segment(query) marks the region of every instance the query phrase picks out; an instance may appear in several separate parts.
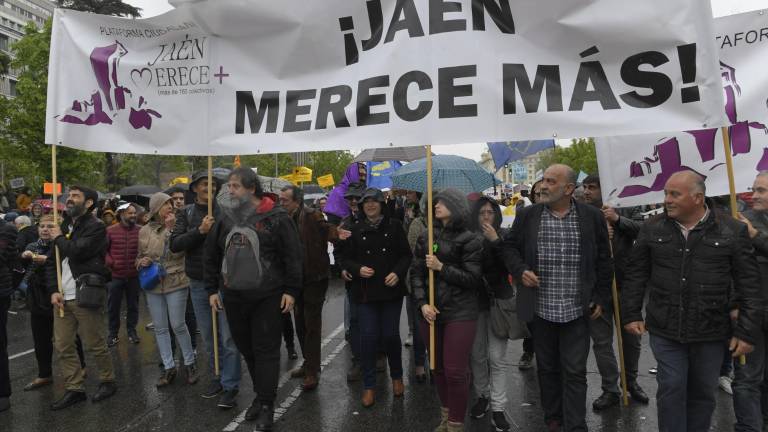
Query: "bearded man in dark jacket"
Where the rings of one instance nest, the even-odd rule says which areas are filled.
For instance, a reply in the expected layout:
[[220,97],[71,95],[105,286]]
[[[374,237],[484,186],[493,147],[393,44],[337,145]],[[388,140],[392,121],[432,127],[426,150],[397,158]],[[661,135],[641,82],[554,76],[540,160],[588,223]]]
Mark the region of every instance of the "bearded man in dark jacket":
[[599,319],[610,304],[610,289],[613,270],[606,222],[602,212],[595,207],[577,202],[573,198],[577,176],[571,167],[558,164],[547,168],[540,188],[541,202],[521,210],[517,214],[510,233],[505,237],[504,249],[507,269],[520,284],[517,300],[519,318],[525,322],[533,321],[532,329],[545,422],[550,430],[586,431],[586,368],[590,339],[589,321]]
[[[256,420],[256,430],[271,430],[280,368],[280,354],[283,314],[289,314],[302,288],[302,251],[296,225],[283,208],[276,206],[274,200],[263,193],[258,177],[250,168],[237,168],[230,173],[228,186],[229,194],[221,199],[222,216],[213,226],[205,241],[204,264],[204,279],[211,306],[226,310],[229,327],[234,341],[247,364],[256,397],[245,415],[246,420]],[[247,237],[257,235],[259,263],[248,263],[238,266],[227,267],[226,279],[223,265],[230,253],[248,246],[255,247],[254,240]],[[252,272],[256,265],[261,266],[262,278],[258,286],[236,288],[228,282],[248,275],[241,272]],[[239,230],[236,238],[230,235],[235,227]]]
[[112,361],[103,332],[103,305],[93,308],[80,306],[76,292],[82,284],[93,286],[94,290],[103,289],[106,300],[106,284],[111,274],[105,264],[107,245],[105,225],[93,215],[92,211],[98,200],[97,191],[81,186],[71,186],[66,203],[67,215],[61,226],[52,228],[51,235],[54,246],[59,249],[61,261],[61,293],[58,289],[55,259],[49,264],[48,291],[55,309],[54,333],[55,345],[59,361],[58,365],[65,380],[65,394],[51,406],[51,410],[59,410],[85,400],[85,370],[81,367],[76,348],[76,335],[81,337],[85,350],[93,356],[101,385],[92,398],[92,402],[98,402],[110,397],[116,392],[115,378]]

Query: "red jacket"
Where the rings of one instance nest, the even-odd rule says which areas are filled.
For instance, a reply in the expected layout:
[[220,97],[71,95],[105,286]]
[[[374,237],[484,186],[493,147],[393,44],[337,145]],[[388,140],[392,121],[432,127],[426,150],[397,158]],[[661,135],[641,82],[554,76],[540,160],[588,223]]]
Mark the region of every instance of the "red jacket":
[[113,278],[132,278],[137,277],[138,273],[136,267],[136,259],[138,252],[138,240],[140,227],[135,225],[130,228],[126,228],[121,224],[115,224],[106,230],[108,243],[106,256],[105,258],[107,267],[111,270]]

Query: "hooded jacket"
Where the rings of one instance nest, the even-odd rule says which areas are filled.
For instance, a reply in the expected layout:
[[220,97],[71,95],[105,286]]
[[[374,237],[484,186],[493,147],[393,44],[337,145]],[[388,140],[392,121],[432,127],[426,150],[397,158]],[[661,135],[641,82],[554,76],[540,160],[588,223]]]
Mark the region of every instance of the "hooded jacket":
[[[406,294],[405,279],[411,259],[411,251],[401,222],[390,218],[382,191],[370,187],[362,196],[359,205],[360,218],[351,227],[352,236],[345,242],[340,262],[341,267],[352,275],[353,279],[349,284],[351,291],[351,300],[357,303],[367,303],[394,300],[402,297]],[[373,199],[382,206],[382,219],[375,226],[364,215],[363,207],[366,199]],[[385,278],[391,273],[395,273],[400,281],[392,287],[385,285]],[[374,269],[374,275],[369,278],[360,277],[360,270],[363,266]]]
[[269,271],[264,275],[268,278],[264,283],[266,289],[255,291],[236,291],[226,289],[221,273],[222,263],[226,246],[226,238],[235,223],[231,216],[224,214],[217,220],[205,240],[204,249],[204,278],[206,289],[212,295],[220,289],[228,296],[249,301],[254,301],[278,294],[288,294],[297,298],[301,291],[302,283],[302,265],[303,253],[296,225],[283,208],[275,206],[274,200],[265,196],[255,214],[249,217],[248,222],[254,224],[259,240],[259,251],[261,259],[269,262]]
[[[486,311],[490,309],[490,302],[491,296],[502,299],[514,297],[514,290],[504,263],[503,250],[503,238],[507,231],[501,228],[502,216],[501,210],[496,201],[488,197],[482,196],[473,204],[471,222],[474,231],[482,239],[483,245],[483,270],[484,282],[479,292],[479,302],[481,310]],[[479,224],[479,211],[487,204],[491,204],[494,212],[494,219],[492,225],[498,236],[495,241],[488,240],[483,234],[482,228]]]
[[[447,189],[435,196],[435,201],[441,201],[451,212],[450,222],[445,227],[437,220],[435,224],[433,252],[443,264],[442,271],[435,271],[435,306],[440,312],[437,316],[437,322],[444,323],[455,321],[476,320],[479,313],[478,293],[483,284],[482,251],[482,239],[468,229],[470,213],[467,199],[459,190]],[[429,249],[426,231],[417,242],[410,270],[410,279],[413,299],[419,310],[428,302],[428,271],[425,258]]]

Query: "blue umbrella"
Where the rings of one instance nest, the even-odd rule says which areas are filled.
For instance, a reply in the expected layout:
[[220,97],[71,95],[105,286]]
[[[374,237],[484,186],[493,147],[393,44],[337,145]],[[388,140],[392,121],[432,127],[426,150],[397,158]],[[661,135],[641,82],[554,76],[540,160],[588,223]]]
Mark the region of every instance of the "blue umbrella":
[[[438,190],[449,188],[455,188],[467,194],[474,192],[481,192],[502,183],[491,174],[485,170],[476,162],[467,158],[451,155],[436,155],[432,157],[433,173],[433,189]],[[426,193],[427,188],[426,159],[420,159],[403,166],[392,175],[393,188],[415,191]]]

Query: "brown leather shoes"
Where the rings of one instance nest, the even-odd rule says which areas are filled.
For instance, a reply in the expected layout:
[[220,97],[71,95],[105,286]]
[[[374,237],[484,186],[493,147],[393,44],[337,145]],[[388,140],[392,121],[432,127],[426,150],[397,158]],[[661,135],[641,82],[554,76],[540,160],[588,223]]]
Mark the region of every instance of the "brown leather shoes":
[[374,405],[375,401],[375,393],[373,389],[366,389],[363,393],[362,399],[362,403],[365,408],[368,408]]
[[318,386],[318,377],[315,375],[305,375],[302,384],[302,389],[305,391],[310,391],[316,389]]
[[404,394],[405,389],[404,384],[402,379],[396,379],[392,381],[393,393],[394,397],[402,397]]

